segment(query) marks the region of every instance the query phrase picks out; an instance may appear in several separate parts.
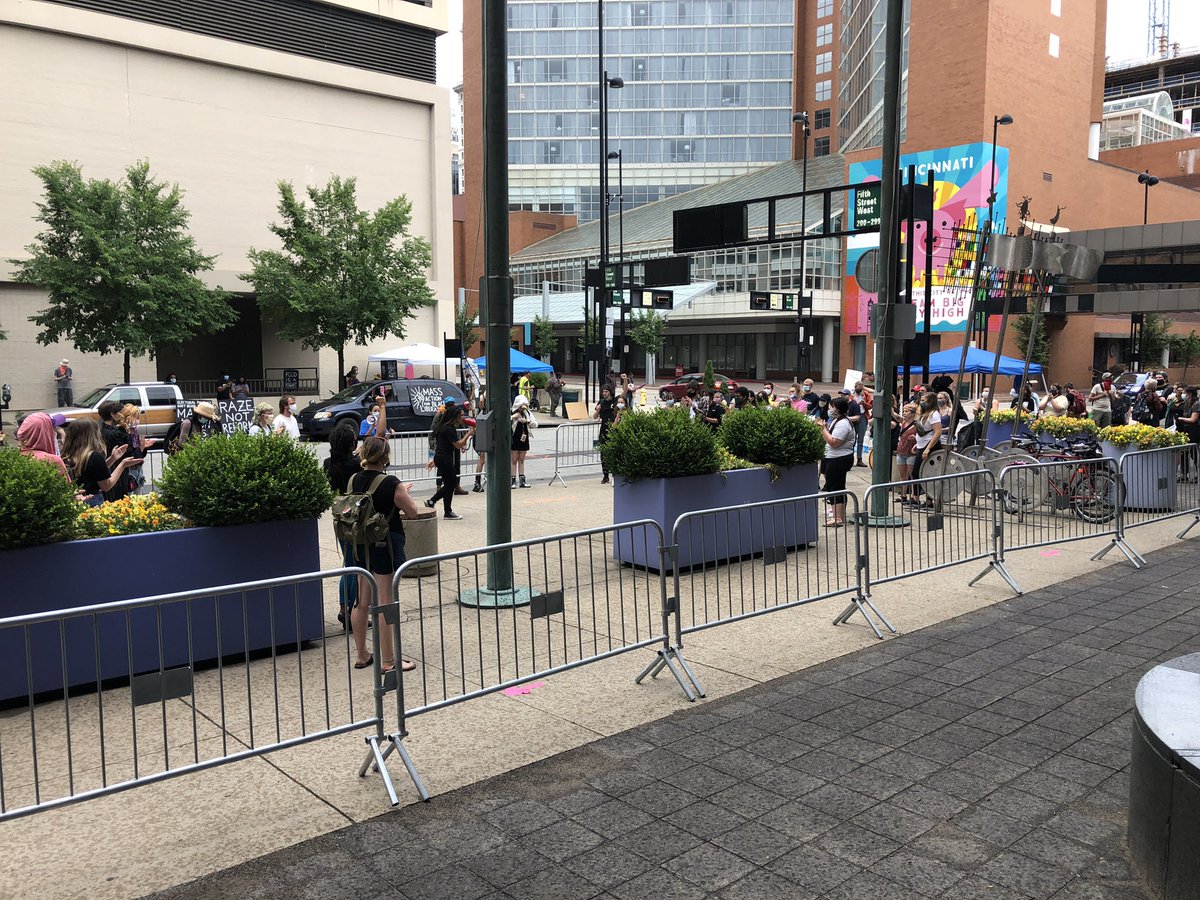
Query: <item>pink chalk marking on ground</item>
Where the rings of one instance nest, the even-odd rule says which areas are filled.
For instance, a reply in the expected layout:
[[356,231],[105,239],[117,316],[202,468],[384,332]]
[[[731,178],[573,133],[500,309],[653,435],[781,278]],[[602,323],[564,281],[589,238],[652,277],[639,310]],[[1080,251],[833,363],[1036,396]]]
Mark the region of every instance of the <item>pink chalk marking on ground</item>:
[[1051,557],[1059,555],[1061,551],[1055,549],[1051,550],[1040,551],[1040,556],[1045,557]]
[[534,688],[545,686],[545,682],[533,682],[527,684],[506,688],[501,692],[507,696],[512,697],[530,694]]

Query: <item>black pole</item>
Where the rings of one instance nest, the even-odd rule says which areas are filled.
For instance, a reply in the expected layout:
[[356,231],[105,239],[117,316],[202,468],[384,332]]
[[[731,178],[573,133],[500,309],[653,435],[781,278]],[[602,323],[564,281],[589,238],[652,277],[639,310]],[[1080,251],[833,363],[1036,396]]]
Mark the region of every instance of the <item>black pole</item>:
[[1143,224],[1144,226],[1148,224],[1148,197],[1150,185],[1149,181],[1147,180],[1144,186],[1144,205]]
[[[896,189],[899,164],[899,125],[902,40],[904,0],[887,0],[885,47],[883,115],[884,127],[881,163],[881,228],[880,241],[881,269],[885,279],[880,297],[881,316],[877,336],[877,385],[882,385],[873,408],[874,423],[873,446],[881,451],[873,454],[872,483],[885,484],[891,480],[892,399],[895,381],[894,347],[897,268],[895,260],[899,234],[899,221],[896,200]],[[867,513],[877,521],[890,520],[889,494],[886,490],[873,493],[872,507]]]
[[[906,183],[903,189],[906,193],[908,212],[906,220],[907,238],[905,249],[905,300],[910,305],[915,303],[913,295],[914,271],[915,231],[915,166],[909,164],[906,175]],[[904,397],[911,397],[912,340],[904,342]],[[926,368],[922,381],[927,385],[929,380]]]
[[[932,297],[932,285],[934,265],[932,231],[933,223],[932,219],[927,222],[926,233],[924,311],[924,347],[923,371],[926,381],[930,380]],[[927,174],[927,187],[932,201],[934,192],[935,178],[932,169]],[[969,328],[969,324],[964,322],[965,328]],[[959,386],[956,381],[955,392]],[[969,335],[969,329],[965,336]]]
[[[487,538],[489,545],[511,541],[511,433],[509,427],[509,341],[512,313],[512,283],[509,274],[507,81],[506,73],[507,45],[505,0],[483,0],[484,201],[485,274],[480,291],[486,311],[488,408],[495,422],[493,449],[487,456]],[[510,553],[488,554],[487,589],[502,592],[512,588],[512,562]]]
[[621,372],[627,375],[629,371],[626,332],[626,318],[629,299],[625,276],[624,257],[623,224],[623,154],[621,150],[617,150],[619,189],[618,203],[619,211],[619,238],[618,261],[619,272],[618,285],[621,293],[620,322],[620,338],[621,344],[619,354]]

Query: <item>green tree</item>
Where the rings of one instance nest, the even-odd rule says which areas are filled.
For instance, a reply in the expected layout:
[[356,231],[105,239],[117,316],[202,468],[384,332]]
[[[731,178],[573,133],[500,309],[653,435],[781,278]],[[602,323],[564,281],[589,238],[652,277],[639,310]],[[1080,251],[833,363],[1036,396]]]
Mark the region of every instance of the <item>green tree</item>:
[[600,331],[600,318],[589,314],[588,304],[585,302],[583,306],[583,323],[580,334],[577,340],[577,345],[582,355],[586,356],[587,347],[592,344],[597,344],[601,342]]
[[[1038,330],[1035,339],[1031,361],[1046,367],[1049,363],[1050,347],[1046,331],[1045,317],[1038,316]],[[1013,325],[1019,339],[1018,347],[1020,351],[1019,355],[1023,358],[1029,344],[1030,331],[1034,317],[1030,314],[1023,314],[1014,318]]]
[[455,336],[462,342],[464,358],[480,339],[480,333],[475,326],[477,321],[477,314],[469,310],[465,303],[456,311],[455,322]]
[[1147,313],[1144,317],[1142,327],[1140,370],[1145,371],[1153,368],[1157,368],[1164,352],[1171,344],[1170,321],[1167,317],[1154,313]]
[[710,391],[714,389],[716,383],[715,378],[714,367],[711,359],[706,361],[703,379],[704,386],[706,390]]
[[220,331],[235,322],[236,314],[223,290],[207,288],[197,274],[211,270],[216,257],[201,253],[186,230],[190,217],[178,185],[169,185],[152,177],[147,161],[128,166],[123,181],[84,179],[79,165],[61,161],[32,170],[42,183],[44,194],[35,217],[45,228],[27,248],[28,259],[13,259],[16,281],[46,289],[50,306],[29,319],[41,327],[37,341],[47,345],[67,338],[79,351],[99,353],[123,352],[125,381],[130,381],[130,357],[154,356],[159,347],[178,347],[195,336]]
[[551,356],[557,348],[558,342],[555,334],[553,321],[548,317],[539,315],[534,317],[532,324],[532,345],[536,356],[543,359]]
[[652,310],[646,310],[633,315],[630,330],[630,336],[634,342],[641,346],[646,353],[660,356],[664,347],[666,324],[662,316]]
[[1171,341],[1171,351],[1177,362],[1182,364],[1183,370],[1181,380],[1186,382],[1188,371],[1194,361],[1200,357],[1200,337],[1195,330],[1191,330],[1187,335],[1175,335]]
[[412,205],[403,195],[388,202],[373,214],[359,209],[356,196],[356,179],[333,176],[324,187],[307,187],[307,200],[298,197],[291,184],[280,181],[279,223],[269,226],[284,248],[280,251],[249,250],[252,270],[246,279],[254,285],[264,317],[271,321],[285,340],[299,341],[307,348],[329,347],[337,352],[339,381],[344,374],[344,348],[351,342],[362,345],[391,333],[403,340],[406,322],[421,308],[432,306],[435,301],[425,276],[431,261],[430,245],[422,238],[408,235]]

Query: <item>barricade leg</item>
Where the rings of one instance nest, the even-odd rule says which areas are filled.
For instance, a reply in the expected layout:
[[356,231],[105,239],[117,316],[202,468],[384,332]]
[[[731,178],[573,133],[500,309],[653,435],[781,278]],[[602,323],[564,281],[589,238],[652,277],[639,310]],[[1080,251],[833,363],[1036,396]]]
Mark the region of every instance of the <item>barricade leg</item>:
[[1186,537],[1189,532],[1200,522],[1200,513],[1193,518],[1193,519],[1177,536],[1178,539],[1182,539]]
[[[697,677],[682,655],[677,608],[677,603],[667,596],[666,584],[668,563],[671,563],[674,578],[678,579],[678,568],[674,563],[677,557],[677,547],[659,547],[660,565],[659,578],[661,593],[663,644],[656,652],[656,657],[634,680],[638,685],[647,677],[655,678],[665,667],[669,670],[690,702],[694,702],[699,697],[705,696],[704,690]],[[672,645],[670,625],[673,613],[676,620],[676,640]]]
[[973,586],[980,581],[988,574],[994,571],[1007,583],[1018,596],[1023,595],[1023,591],[1020,587],[1018,583],[1007,569],[1002,558],[994,558],[988,561],[988,566],[976,576],[968,582],[968,586]]
[[1149,563],[1124,540],[1123,536],[1114,536],[1108,544],[1092,556],[1090,560],[1097,561],[1104,558],[1114,547],[1120,550],[1136,570]]
[[870,601],[869,597],[861,593],[855,595],[845,610],[833,619],[833,625],[845,624],[853,613],[857,611],[861,614],[871,628],[877,638],[882,640],[884,636],[875,623],[868,611],[873,612],[883,625],[893,634],[899,634],[886,618]]

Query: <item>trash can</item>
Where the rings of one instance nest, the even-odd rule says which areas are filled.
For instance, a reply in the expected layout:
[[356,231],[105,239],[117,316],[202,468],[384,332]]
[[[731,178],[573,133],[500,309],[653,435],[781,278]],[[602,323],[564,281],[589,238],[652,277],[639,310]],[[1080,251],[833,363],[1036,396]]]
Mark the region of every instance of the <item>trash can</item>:
[[[417,519],[404,519],[405,539],[405,556],[409,560],[438,554],[438,523],[436,510],[422,508]],[[438,562],[430,562],[425,564],[410,567],[405,570],[404,577],[421,577],[438,574]]]

